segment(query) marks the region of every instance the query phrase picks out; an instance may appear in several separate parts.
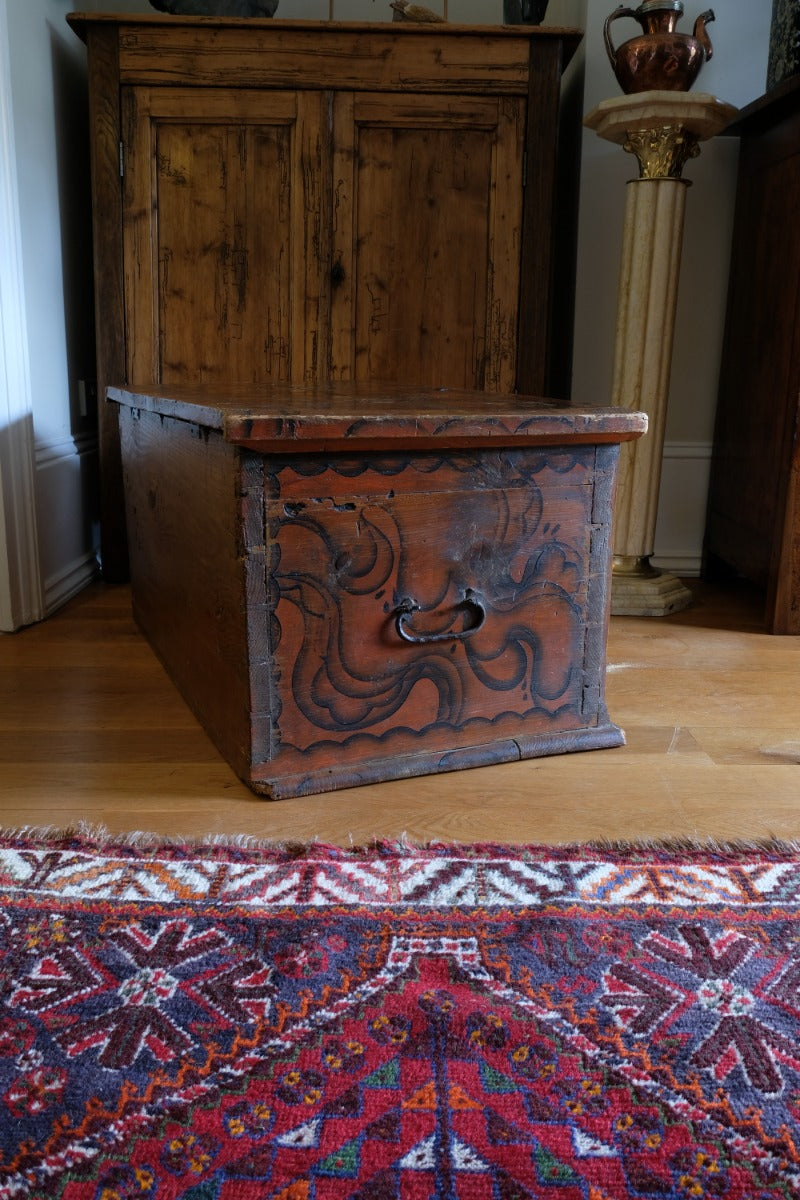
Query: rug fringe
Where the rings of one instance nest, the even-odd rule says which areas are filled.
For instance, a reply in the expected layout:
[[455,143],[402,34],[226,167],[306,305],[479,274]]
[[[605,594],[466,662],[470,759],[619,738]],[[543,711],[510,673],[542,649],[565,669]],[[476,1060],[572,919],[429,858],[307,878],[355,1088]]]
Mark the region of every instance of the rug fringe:
[[56,844],[78,839],[99,849],[118,847],[126,847],[145,850],[161,847],[209,848],[260,849],[288,852],[298,852],[320,844],[317,838],[304,842],[297,840],[264,839],[248,834],[209,834],[201,836],[167,835],[146,831],[111,832],[105,825],[80,822],[66,826],[21,826],[8,828],[0,826],[0,838],[32,840]]
[[514,851],[534,853],[559,851],[572,853],[590,851],[602,854],[670,853],[679,854],[712,853],[721,857],[761,852],[790,855],[800,854],[800,840],[786,839],[772,835],[750,838],[721,839],[710,836],[674,836],[625,839],[600,838],[577,841],[537,843],[449,842],[436,839],[416,840],[404,833],[395,838],[376,837],[357,843],[351,836],[349,846],[330,845],[315,837],[309,841],[261,838],[255,835],[215,833],[197,837],[161,834],[147,831],[111,832],[106,826],[82,821],[68,826],[38,826],[0,827],[0,839],[31,841],[56,844],[79,841],[96,849],[127,848],[144,851],[182,848],[186,850],[223,849],[266,851],[299,856],[312,849],[344,856],[378,852],[387,855],[432,851],[479,855]]
[[579,844],[600,850],[612,850],[618,852],[653,851],[682,852],[699,852],[712,850],[716,852],[734,854],[769,850],[800,854],[800,840],[782,838],[775,835],[765,835],[760,837],[724,839],[707,836],[670,835],[663,838],[619,839],[592,839]]

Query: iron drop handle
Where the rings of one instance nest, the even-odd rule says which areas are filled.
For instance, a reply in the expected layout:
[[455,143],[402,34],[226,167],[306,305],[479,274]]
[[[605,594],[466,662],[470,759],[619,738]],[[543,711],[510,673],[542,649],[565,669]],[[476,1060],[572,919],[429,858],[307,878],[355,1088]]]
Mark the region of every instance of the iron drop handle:
[[485,608],[472,589],[466,589],[463,601],[456,608],[460,610],[465,610],[471,615],[471,622],[465,629],[455,632],[446,632],[429,634],[413,632],[409,627],[409,621],[413,614],[421,610],[421,606],[410,598],[403,599],[394,611],[396,630],[401,639],[408,643],[419,645],[441,642],[467,639],[477,632],[484,623],[486,615]]

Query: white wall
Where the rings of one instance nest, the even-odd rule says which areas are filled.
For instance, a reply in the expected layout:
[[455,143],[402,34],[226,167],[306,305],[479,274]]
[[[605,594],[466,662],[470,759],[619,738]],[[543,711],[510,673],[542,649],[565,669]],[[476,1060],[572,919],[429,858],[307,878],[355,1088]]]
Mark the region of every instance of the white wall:
[[[45,614],[87,583],[96,569],[91,503],[97,466],[96,438],[88,415],[81,419],[77,398],[77,379],[93,377],[91,315],[83,302],[87,293],[89,218],[85,144],[85,72],[81,52],[63,21],[70,5],[54,0],[11,0],[6,6],[11,96],[23,308],[21,320],[27,342],[28,384],[34,443],[34,483],[38,564]],[[70,297],[81,297],[79,304],[70,304]]]
[[[92,402],[85,404],[79,381],[92,381],[95,375],[93,334],[91,232],[85,49],[66,24],[66,15],[78,6],[71,0],[2,0],[0,35],[6,40],[2,91],[9,101],[9,133],[0,167],[4,174],[3,220],[17,254],[1,263],[5,313],[8,317],[6,298],[14,292],[20,343],[14,380],[6,375],[9,404],[2,404],[1,422],[16,408],[26,415],[16,423],[16,437],[28,431],[33,443],[31,492],[35,514],[26,524],[18,511],[15,520],[0,522],[0,566],[17,558],[11,569],[30,581],[11,580],[9,605],[0,594],[0,628],[9,629],[52,612],[95,576],[97,569],[96,505],[98,462],[96,423]],[[84,0],[82,10],[152,11],[146,0]]]

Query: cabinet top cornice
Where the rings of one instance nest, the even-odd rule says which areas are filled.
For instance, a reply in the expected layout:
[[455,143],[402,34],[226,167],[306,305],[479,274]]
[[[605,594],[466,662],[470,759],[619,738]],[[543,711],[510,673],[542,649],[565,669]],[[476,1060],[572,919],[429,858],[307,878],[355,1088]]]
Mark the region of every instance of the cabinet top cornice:
[[459,91],[488,94],[527,94],[532,73],[553,72],[556,79],[572,57],[582,37],[580,30],[555,27],[378,22],[368,23],[240,18],[180,17],[162,15],[72,13],[66,18],[73,31],[91,47],[101,45],[121,84],[223,86],[247,88],[308,88],[342,90]]
[[110,25],[183,27],[204,26],[214,29],[223,27],[292,30],[309,33],[322,34],[340,31],[352,32],[381,33],[402,36],[427,36],[522,37],[529,40],[552,39],[578,44],[584,32],[578,28],[557,26],[472,24],[380,21],[376,22],[360,22],[242,17],[214,17],[180,16],[157,13],[101,13],[76,11],[66,15],[67,22],[82,38],[87,27],[94,24]]
[[419,22],[355,22],[262,18],[186,17],[163,14],[72,12],[65,19],[75,33],[85,42],[90,28],[119,28],[121,37],[124,29],[133,34],[138,30],[151,29],[153,34],[204,29],[211,35],[218,35],[224,31],[239,33],[246,29],[255,34],[294,35],[304,40],[314,37],[334,38],[338,35],[364,35],[373,38],[421,38],[434,41],[464,39],[472,41],[525,41],[542,45],[561,43],[563,56],[562,68],[570,61],[583,36],[583,31],[572,27],[521,25],[473,25],[444,22],[434,24]]

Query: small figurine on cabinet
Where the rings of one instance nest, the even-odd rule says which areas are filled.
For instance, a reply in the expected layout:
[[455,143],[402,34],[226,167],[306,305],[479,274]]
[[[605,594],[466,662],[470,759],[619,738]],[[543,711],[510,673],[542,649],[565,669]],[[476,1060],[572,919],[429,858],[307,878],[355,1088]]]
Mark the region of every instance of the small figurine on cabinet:
[[393,21],[400,21],[442,23],[445,19],[426,7],[411,3],[407,0],[391,0],[390,7],[394,10]]

